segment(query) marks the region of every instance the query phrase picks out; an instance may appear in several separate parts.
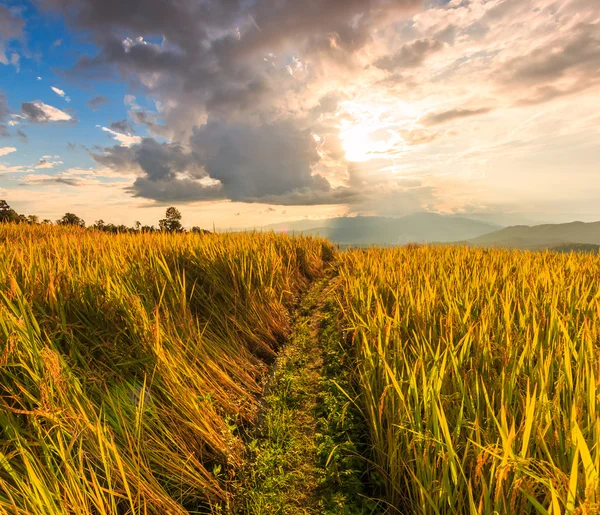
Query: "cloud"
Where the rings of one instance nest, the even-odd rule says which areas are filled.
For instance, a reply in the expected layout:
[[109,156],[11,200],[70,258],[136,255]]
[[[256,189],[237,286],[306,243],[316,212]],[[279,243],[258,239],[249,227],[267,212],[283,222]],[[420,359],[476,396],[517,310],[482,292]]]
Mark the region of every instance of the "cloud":
[[129,147],[135,144],[141,144],[142,138],[138,136],[134,136],[128,133],[123,133],[115,131],[109,128],[100,126],[96,126],[109,134],[113,137],[113,138],[119,142],[121,146]]
[[263,201],[280,204],[296,204],[339,203],[342,191],[334,189],[326,179],[320,175],[313,174],[313,166],[320,160],[315,140],[309,130],[298,129],[292,122],[284,121],[274,124],[255,126],[243,124],[226,124],[219,122],[211,122],[195,130],[190,142],[194,153],[210,177],[222,183],[222,191],[226,198],[236,201],[252,202]]
[[[491,197],[500,195],[498,184],[517,183],[535,167],[558,170],[559,164],[545,158],[549,144],[597,163],[598,124],[589,118],[598,102],[600,4],[595,0],[456,0],[423,2],[419,0],[250,0],[145,0],[143,12],[133,3],[102,0],[38,0],[43,7],[63,12],[69,25],[90,38],[96,52],[81,57],[70,73],[80,79],[119,78],[140,96],[139,102],[130,94],[125,99],[129,117],[102,129],[116,139],[109,148],[94,150],[94,159],[117,176],[130,176],[129,193],[141,199],[193,202],[206,199],[298,205],[349,204],[355,210],[376,210],[382,198],[390,209],[431,209],[452,204],[459,194],[461,205],[484,200],[481,192],[467,186],[486,182]],[[527,183],[528,195],[536,195],[545,179]],[[434,179],[451,174],[457,178],[451,189]],[[552,109],[530,109],[528,105],[552,102]],[[132,126],[152,137],[136,141]],[[511,163],[509,154],[523,159],[523,163]],[[359,173],[351,162],[361,160]],[[402,182],[398,176],[411,175]]]
[[119,121],[111,123],[110,128],[111,130],[123,133],[126,133],[135,132],[126,119],[124,119]]
[[110,102],[108,98],[104,96],[101,95],[99,96],[94,97],[87,102],[87,104],[92,110],[96,111],[98,110],[105,105],[105,104]]
[[333,188],[325,177],[313,173],[313,166],[320,160],[314,139],[309,131],[299,129],[290,122],[255,126],[240,124],[225,124],[221,122],[210,122],[204,126],[196,129],[190,141],[190,151],[177,144],[159,143],[148,137],[130,148],[114,147],[106,149],[103,154],[91,154],[98,163],[116,170],[137,173],[138,177],[129,191],[136,196],[161,201],[198,201],[210,199],[225,199],[244,202],[264,202],[286,205],[309,205],[342,203],[350,200],[354,194],[342,187]]
[[0,63],[6,65],[11,64],[18,68],[20,59],[19,54],[13,53],[9,59],[6,54],[6,42],[13,40],[17,40],[21,38],[23,34],[23,29],[25,24],[23,20],[16,9],[11,9],[3,5],[0,5]]
[[2,147],[4,148],[0,148],[0,157],[3,156],[5,156],[11,153],[16,152],[17,149],[13,147]]
[[72,121],[73,119],[71,115],[54,107],[39,101],[35,101],[33,102],[26,102],[21,105],[23,114],[30,122],[37,123],[44,123],[57,121]]
[[497,73],[497,81],[504,87],[516,92],[519,97],[518,105],[530,105],[581,92],[589,88],[600,85],[600,20],[596,23],[578,23],[567,36],[563,35],[547,40],[542,44],[524,54],[513,58],[503,63]]
[[17,130],[17,134],[23,143],[28,143],[28,137],[23,131],[19,130]]
[[421,123],[424,125],[429,126],[442,124],[460,119],[486,114],[492,111],[493,108],[487,107],[486,107],[472,109],[466,108],[460,108],[428,114],[421,119]]
[[71,101],[70,97],[66,95],[65,91],[53,86],[51,88],[54,93],[61,97],[68,103]]
[[33,168],[38,169],[51,169],[58,165],[63,164],[64,164],[63,161],[56,160],[60,157],[55,155],[53,159],[52,156],[44,156],[44,157],[40,159],[38,164]]
[[34,186],[57,185],[64,185],[74,187],[82,185],[82,181],[75,178],[65,177],[58,175],[30,174],[22,177],[19,183],[20,186]]
[[[420,8],[423,0],[316,0],[306,3],[293,0],[258,0],[254,2],[211,0],[204,2],[169,0],[147,0],[141,13],[136,4],[123,3],[116,9],[113,3],[102,0],[41,0],[42,5],[63,12],[71,25],[87,31],[101,50],[95,55],[81,57],[72,73],[93,78],[111,77],[117,74],[144,87],[147,92],[160,98],[165,106],[163,116],[168,132],[160,134],[182,142],[191,135],[193,126],[203,123],[211,114],[226,118],[237,112],[257,111],[282,91],[281,76],[287,77],[286,91],[296,80],[286,71],[289,64],[284,57],[289,51],[301,56],[303,61],[310,59],[317,70],[320,62],[331,62],[340,66],[352,66],[354,55],[370,41],[372,32],[378,25],[393,23]],[[267,54],[279,55],[275,66],[263,61]],[[161,44],[148,42],[151,36],[162,35]]]
[[389,71],[395,70],[399,68],[413,68],[423,64],[426,58],[443,48],[443,43],[437,40],[421,39],[403,45],[397,53],[383,57],[375,61],[374,65],[378,68]]

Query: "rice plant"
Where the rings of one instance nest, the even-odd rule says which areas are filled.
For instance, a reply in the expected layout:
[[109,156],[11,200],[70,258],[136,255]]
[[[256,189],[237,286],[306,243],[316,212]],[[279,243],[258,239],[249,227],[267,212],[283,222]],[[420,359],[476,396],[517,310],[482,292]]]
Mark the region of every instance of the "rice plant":
[[383,250],[374,249],[346,252],[341,256],[338,297],[343,322],[353,343],[361,407],[368,424],[374,460],[385,476],[386,497],[391,513],[447,514],[451,513],[588,514],[600,512],[600,257],[581,254],[536,253],[462,248],[409,247]]
[[289,312],[309,280],[321,273],[324,257],[331,258],[333,248],[319,239],[282,237],[273,234],[191,235],[148,234],[112,235],[81,229],[39,226],[28,227],[0,224],[0,512],[15,514],[150,514],[205,513],[229,500],[228,484],[244,457],[243,432],[254,423],[268,365],[291,329]]

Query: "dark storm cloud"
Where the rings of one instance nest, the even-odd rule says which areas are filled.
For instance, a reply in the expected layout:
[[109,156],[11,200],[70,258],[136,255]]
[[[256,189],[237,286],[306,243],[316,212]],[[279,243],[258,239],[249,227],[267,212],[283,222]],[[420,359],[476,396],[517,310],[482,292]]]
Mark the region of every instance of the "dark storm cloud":
[[488,113],[493,109],[489,107],[482,108],[471,109],[467,108],[459,108],[436,113],[430,113],[420,120],[424,125],[429,126],[441,124],[459,119],[471,117]]
[[96,96],[88,101],[87,104],[89,107],[95,111],[98,110],[107,103],[109,103],[109,99],[107,97],[103,96]]
[[223,192],[230,200],[245,201],[255,201],[267,197],[277,198],[279,203],[286,203],[285,198],[297,191],[306,190],[319,193],[324,197],[331,189],[329,182],[320,176],[313,176],[311,167],[319,161],[316,143],[309,131],[297,129],[290,121],[256,127],[238,124],[224,124],[217,122],[210,122],[206,125],[196,129],[190,141],[195,152],[211,178],[219,181],[223,186]]
[[316,75],[328,62],[339,67],[363,66],[353,61],[355,53],[369,43],[374,30],[422,7],[422,0],[313,0],[309,2],[294,0],[144,0],[36,0],[42,7],[63,12],[71,26],[87,31],[99,49],[98,54],[82,57],[70,73],[96,78],[119,76],[142,88],[145,93],[161,101],[158,114],[133,105],[129,112],[130,123],[144,125],[152,136],[160,136],[183,145],[172,147],[149,139],[130,148],[114,147],[93,155],[97,162],[118,171],[138,174],[130,192],[134,195],[159,201],[176,200],[190,201],[217,198],[248,202],[271,202],[281,204],[323,204],[347,202],[356,195],[346,188],[333,188],[326,179],[312,172],[320,157],[308,127],[319,115],[334,112],[341,96],[324,97],[310,119],[289,121],[290,114],[276,102],[290,91],[304,87],[285,70],[291,54],[310,64]]
[[403,45],[398,52],[393,55],[384,57],[377,60],[374,64],[376,67],[384,70],[391,71],[401,68],[412,68],[421,65],[425,60],[429,56],[443,48],[443,43],[437,40],[421,39]]
[[192,154],[185,151],[182,146],[172,143],[160,143],[151,138],[144,138],[141,143],[130,147],[117,146],[106,148],[103,153],[92,153],[92,157],[99,163],[103,165],[119,171],[143,174],[150,180],[172,180],[176,178],[178,173],[186,172],[197,178],[205,178],[206,174]]
[[[338,60],[362,47],[370,38],[370,32],[375,24],[419,7],[423,0],[315,0],[311,2],[299,2],[295,0],[258,0],[254,2],[239,0],[210,0],[203,2],[192,0],[146,0],[141,9],[139,1],[105,0],[37,0],[41,5],[64,12],[71,23],[90,32],[101,49],[98,55],[81,59],[75,68],[77,72],[109,74],[116,70],[135,79],[139,74],[166,72],[164,79],[158,78],[150,89],[161,96],[186,102],[186,110],[200,113],[206,109],[246,108],[256,105],[258,98],[272,93],[262,57],[268,53],[292,48],[303,55],[335,53]],[[164,38],[163,44],[152,44],[141,38]]]
[[210,199],[226,199],[245,202],[264,202],[287,205],[310,205],[348,202],[354,195],[345,188],[332,188],[329,182],[319,175],[313,175],[312,168],[319,160],[316,144],[309,131],[297,129],[290,121],[270,125],[256,126],[210,122],[195,130],[190,142],[192,151],[187,151],[179,145],[163,143],[147,138],[140,144],[128,148],[117,146],[106,149],[104,153],[91,155],[98,163],[116,170],[137,173],[138,177],[130,190],[135,196],[161,201],[196,201]]

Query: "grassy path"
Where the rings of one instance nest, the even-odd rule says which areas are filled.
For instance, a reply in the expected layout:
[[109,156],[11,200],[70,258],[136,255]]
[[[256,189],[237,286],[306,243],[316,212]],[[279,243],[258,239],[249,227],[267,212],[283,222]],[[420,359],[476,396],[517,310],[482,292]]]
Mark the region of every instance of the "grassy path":
[[234,512],[242,514],[262,515],[289,514],[367,514],[377,512],[363,492],[364,461],[357,457],[360,438],[358,416],[343,390],[349,375],[345,367],[347,358],[335,326],[333,315],[326,303],[328,281],[324,280],[313,286],[306,296],[296,316],[293,334],[277,360],[264,400],[264,408],[256,437],[250,444],[250,464],[242,474],[241,487]]

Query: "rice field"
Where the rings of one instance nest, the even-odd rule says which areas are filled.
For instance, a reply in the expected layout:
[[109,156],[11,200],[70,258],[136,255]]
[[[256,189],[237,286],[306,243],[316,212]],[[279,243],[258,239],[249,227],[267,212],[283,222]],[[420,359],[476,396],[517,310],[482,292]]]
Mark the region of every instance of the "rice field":
[[[345,352],[333,376],[314,367],[314,384],[328,384],[340,398],[333,413],[324,413],[326,399],[308,399],[317,433],[324,418],[334,422],[320,438],[338,437],[328,445],[323,467],[337,467],[330,475],[318,470],[314,477],[336,477],[342,463],[363,460],[370,472],[344,476],[345,483],[374,495],[360,506],[376,506],[387,514],[592,514],[600,512],[600,257],[589,254],[470,249],[465,247],[416,247],[338,251],[326,240],[261,233],[227,234],[109,234],[81,228],[0,224],[0,512],[12,515],[252,513],[233,509],[240,476],[248,477],[248,454],[256,454],[255,430],[260,427],[264,389],[295,323],[328,319],[327,353]],[[294,401],[284,380],[281,389],[269,390],[275,407]],[[283,448],[290,443],[279,429],[259,448]],[[313,311],[297,309],[312,283]],[[358,506],[339,506],[332,513],[362,513]],[[259,477],[271,478],[270,470],[262,468]],[[312,367],[310,359],[296,360]]]
[[230,495],[227,486],[244,457],[243,433],[256,422],[259,398],[269,366],[290,331],[290,311],[310,281],[321,274],[325,260],[332,256],[333,248],[322,240],[261,234],[217,235],[126,234],[112,235],[83,229],[0,224],[0,514],[153,514],[208,513],[214,506],[225,505]]
[[373,449],[373,461],[384,477],[385,497],[391,513],[448,514],[452,513],[519,514],[600,513],[600,273],[600,258],[592,255],[518,252],[461,248],[412,247],[400,249],[374,249],[342,253],[337,290],[343,323],[356,356],[356,382]]

